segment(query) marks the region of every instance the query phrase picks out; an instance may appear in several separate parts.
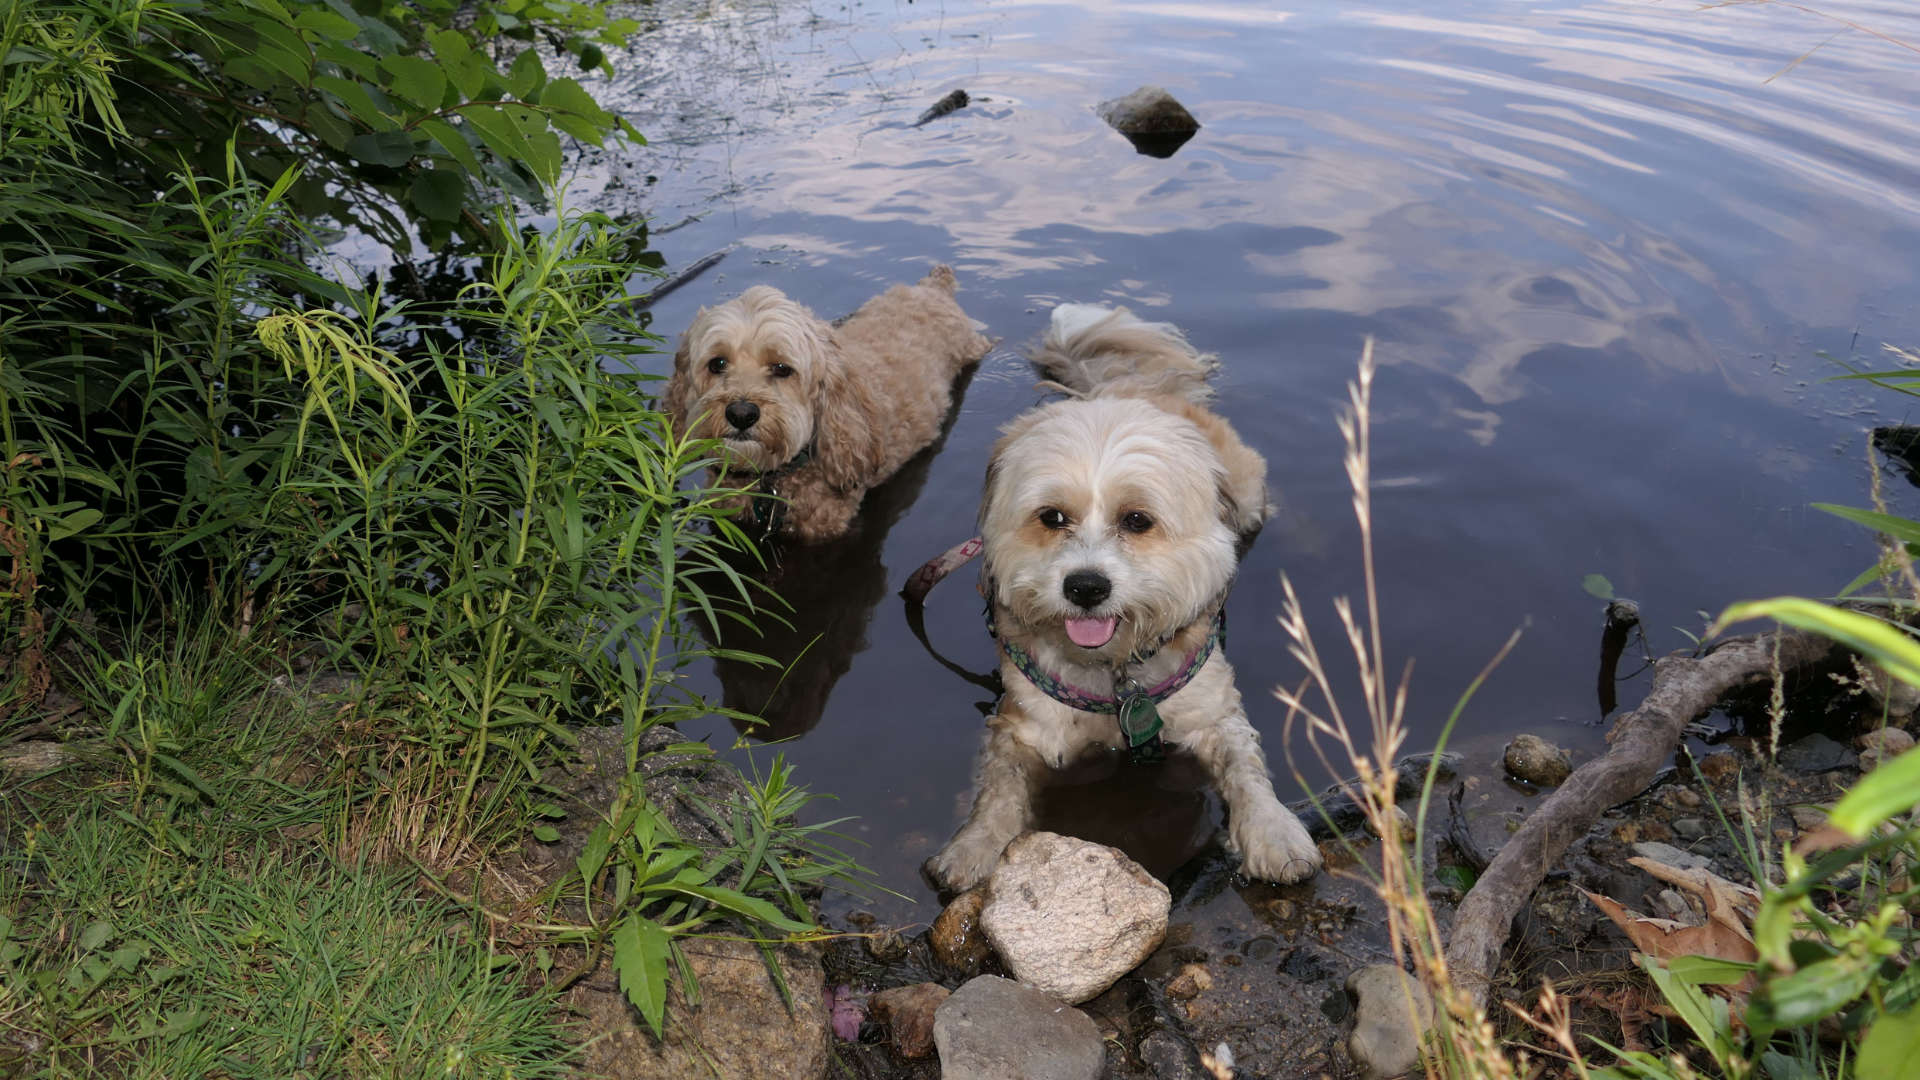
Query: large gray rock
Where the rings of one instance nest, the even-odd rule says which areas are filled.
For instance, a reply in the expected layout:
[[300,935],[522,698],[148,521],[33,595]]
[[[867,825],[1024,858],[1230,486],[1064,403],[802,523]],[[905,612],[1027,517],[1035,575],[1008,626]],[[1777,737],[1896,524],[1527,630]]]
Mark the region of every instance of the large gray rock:
[[1087,841],[1046,832],[1032,832],[1011,842],[989,879],[981,923],[996,951],[1019,980],[1075,1005],[1099,994],[1149,956],[1165,937],[1171,903],[1168,888],[1119,851]]
[[1402,1075],[1419,1066],[1419,1043],[1433,1023],[1433,1006],[1425,987],[1395,964],[1379,964],[1357,970],[1349,977],[1345,988],[1355,1000],[1355,1024],[1348,1043],[1349,1054],[1371,1080],[1381,1080]]
[[969,981],[942,1003],[935,1012],[934,1037],[940,1061],[942,1080],[1099,1080],[1105,1070],[1105,1045],[1093,1021],[1084,1013],[1040,991],[997,976],[979,976]]

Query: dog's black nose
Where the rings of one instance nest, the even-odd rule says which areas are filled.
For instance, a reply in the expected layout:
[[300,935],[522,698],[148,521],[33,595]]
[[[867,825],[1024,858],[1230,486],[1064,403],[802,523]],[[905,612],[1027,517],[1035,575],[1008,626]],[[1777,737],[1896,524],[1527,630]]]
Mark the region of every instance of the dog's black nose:
[[1104,601],[1111,594],[1111,583],[1105,575],[1093,570],[1077,570],[1068,574],[1063,581],[1063,593],[1069,601],[1085,609],[1092,609]]
[[751,401],[737,400],[727,404],[724,413],[726,420],[736,429],[744,431],[752,427],[760,417],[760,408]]

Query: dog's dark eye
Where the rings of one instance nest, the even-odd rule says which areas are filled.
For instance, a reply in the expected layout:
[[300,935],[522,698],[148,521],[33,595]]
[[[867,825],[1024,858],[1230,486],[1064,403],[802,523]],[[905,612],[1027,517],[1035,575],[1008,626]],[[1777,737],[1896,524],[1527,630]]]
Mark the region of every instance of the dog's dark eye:
[[726,369],[728,361],[724,356],[715,356],[708,361],[706,366],[708,371],[713,374],[720,374]]
[[1037,518],[1044,527],[1050,530],[1059,530],[1067,527],[1068,519],[1064,513],[1055,508],[1047,507],[1039,511]]
[[791,365],[784,363],[776,363],[770,366],[769,371],[774,378],[786,379],[794,374],[794,369]]
[[1137,534],[1144,533],[1150,530],[1154,524],[1153,519],[1144,512],[1136,510],[1127,512],[1120,519],[1120,524],[1126,531]]

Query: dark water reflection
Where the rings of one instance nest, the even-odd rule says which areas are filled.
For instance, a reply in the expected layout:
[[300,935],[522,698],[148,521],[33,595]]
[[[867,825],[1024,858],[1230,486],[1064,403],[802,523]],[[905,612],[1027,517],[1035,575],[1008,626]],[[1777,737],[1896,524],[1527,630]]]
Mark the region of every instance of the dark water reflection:
[[[1859,33],[1842,34],[1783,77],[1765,82],[1838,27],[1780,5],[1695,12],[1689,5],[1569,2],[1272,6],[1224,3],[660,3],[614,94],[653,144],[588,162],[572,188],[574,204],[647,211],[661,225],[700,215],[659,243],[675,265],[732,245],[725,263],[655,308],[658,329],[677,333],[698,306],[770,282],[832,316],[939,259],[956,265],[966,309],[1014,347],[1034,338],[1057,300],[1115,300],[1175,322],[1224,359],[1222,408],[1269,461],[1284,511],[1251,552],[1234,598],[1233,654],[1252,715],[1283,771],[1282,711],[1264,689],[1297,675],[1274,620],[1285,570],[1332,633],[1330,598],[1359,591],[1355,532],[1332,417],[1366,334],[1379,342],[1375,459],[1386,638],[1395,658],[1415,657],[1415,741],[1430,741],[1453,698],[1515,625],[1527,636],[1470,709],[1469,750],[1488,759],[1504,735],[1522,727],[1590,751],[1601,745],[1592,680],[1601,612],[1580,579],[1598,571],[1641,602],[1661,651],[1729,601],[1782,591],[1832,592],[1871,557],[1867,538],[1806,504],[1865,501],[1864,429],[1907,418],[1904,404],[1822,379],[1837,369],[1816,352],[1876,363],[1881,341],[1920,341],[1914,289],[1920,265],[1920,56]],[[967,797],[982,695],[916,643],[894,589],[922,561],[970,535],[982,465],[997,426],[1035,400],[1016,352],[1003,347],[974,378],[946,444],[844,550],[794,559],[784,573],[822,638],[780,692],[762,675],[695,673],[737,705],[772,694],[802,779],[839,797],[888,885],[924,899],[914,868],[954,825]],[[1206,126],[1170,159],[1140,156],[1090,109],[1143,83],[1165,84]],[[924,629],[941,652],[975,671],[992,667],[969,574],[933,593]],[[1920,42],[1920,12],[1906,4],[1837,1],[1824,10]],[[916,129],[917,113],[956,86],[975,104]]]

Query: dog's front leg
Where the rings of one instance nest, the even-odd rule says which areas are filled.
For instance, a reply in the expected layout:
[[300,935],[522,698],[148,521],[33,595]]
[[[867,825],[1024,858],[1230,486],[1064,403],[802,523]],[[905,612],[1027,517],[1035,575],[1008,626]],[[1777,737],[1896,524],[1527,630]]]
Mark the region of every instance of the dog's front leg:
[[1243,713],[1235,711],[1182,740],[1182,745],[1198,757],[1229,809],[1228,846],[1242,857],[1243,871],[1252,878],[1282,883],[1301,881],[1318,871],[1323,857],[1302,824],[1276,797],[1257,735]]
[[939,884],[958,892],[972,887],[989,876],[1005,847],[1031,825],[1033,796],[1048,769],[1040,754],[1017,737],[1004,717],[992,718],[976,769],[976,795],[968,818],[949,843],[926,864],[926,870]]
[[784,531],[804,543],[813,544],[838,538],[847,532],[860,506],[864,492],[842,493],[822,483],[793,491],[788,509]]

